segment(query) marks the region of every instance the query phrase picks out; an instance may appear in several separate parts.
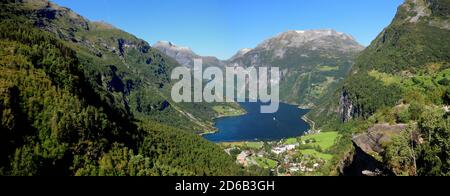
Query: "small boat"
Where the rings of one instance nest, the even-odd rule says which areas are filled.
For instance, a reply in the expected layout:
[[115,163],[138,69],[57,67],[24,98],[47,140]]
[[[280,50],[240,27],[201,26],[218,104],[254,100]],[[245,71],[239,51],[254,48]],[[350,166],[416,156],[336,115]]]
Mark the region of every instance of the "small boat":
[[276,121],[276,117],[273,117],[273,120]]

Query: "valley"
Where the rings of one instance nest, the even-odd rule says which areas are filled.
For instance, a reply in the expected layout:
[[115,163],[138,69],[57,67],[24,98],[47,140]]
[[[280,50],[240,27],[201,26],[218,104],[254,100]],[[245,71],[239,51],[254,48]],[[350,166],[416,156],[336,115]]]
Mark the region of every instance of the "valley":
[[178,46],[168,41],[160,41],[153,45],[154,47],[169,56],[175,59],[181,64],[189,68],[193,67],[194,59],[202,59],[205,67],[218,67],[224,70],[227,67],[279,67],[281,72],[280,97],[282,102],[298,105],[305,109],[309,109],[319,103],[322,98],[330,96],[346,76],[353,64],[353,59],[357,53],[364,49],[352,36],[330,29],[322,29],[318,30],[296,31],[284,32],[264,41],[254,48],[241,49],[234,56],[227,60],[221,61],[214,57],[202,57],[196,54],[188,47]]
[[203,135],[204,138],[213,142],[224,142],[247,141],[253,141],[257,140],[262,141],[270,141],[283,139],[283,138],[300,136],[309,130],[309,125],[300,118],[309,111],[300,109],[297,106],[281,103],[278,112],[271,114],[264,114],[260,113],[260,107],[264,103],[251,103],[246,102],[239,105],[247,112],[245,114],[236,116],[231,116],[215,119],[215,126],[218,131],[214,133]]
[[[450,0],[405,0],[399,7],[391,23],[366,47],[350,34],[327,28],[306,30],[285,30],[254,42],[253,48],[242,48],[226,61],[213,56],[202,56],[189,47],[177,45],[170,41],[158,41],[152,46],[146,41],[105,22],[92,21],[70,9],[48,0],[7,0],[0,3],[0,148],[0,176],[257,176],[450,176]],[[195,60],[202,60],[204,68],[217,68],[222,71],[228,68],[280,68],[280,80],[267,79],[279,86],[280,105],[276,113],[262,113],[263,102],[254,102],[228,102],[185,102],[174,99],[173,92],[178,83],[170,76],[178,68],[187,68],[187,73],[195,72]],[[197,84],[206,84],[217,79],[201,75],[188,83],[193,85],[175,92],[195,92]],[[177,29],[184,39],[200,40],[200,45],[209,42]],[[183,181],[178,188],[185,189],[190,186]],[[250,85],[250,79],[244,79],[244,85]],[[147,36],[160,31],[157,27]],[[188,100],[195,100],[196,96],[187,96]],[[163,18],[151,19],[155,23]],[[146,40],[160,39],[156,36]]]
[[264,175],[289,176],[297,176],[328,175],[332,167],[333,152],[332,148],[339,137],[339,133],[335,132],[319,132],[280,140],[241,142],[225,142],[219,143],[231,157],[236,158],[237,163],[245,167],[255,170]]

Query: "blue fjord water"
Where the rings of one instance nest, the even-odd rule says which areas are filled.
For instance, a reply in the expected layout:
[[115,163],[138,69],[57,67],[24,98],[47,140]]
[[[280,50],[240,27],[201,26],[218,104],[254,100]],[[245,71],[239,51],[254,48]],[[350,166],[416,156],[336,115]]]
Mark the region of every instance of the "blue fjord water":
[[300,109],[296,106],[283,103],[280,103],[280,107],[277,113],[271,114],[264,114],[260,113],[261,102],[255,103],[246,102],[239,104],[247,111],[246,115],[234,117],[228,117],[216,119],[215,124],[216,127],[219,131],[215,133],[204,135],[204,138],[213,142],[225,142],[248,141],[268,141],[279,140],[285,138],[301,136],[310,128],[308,124],[300,118],[309,111],[307,110]]

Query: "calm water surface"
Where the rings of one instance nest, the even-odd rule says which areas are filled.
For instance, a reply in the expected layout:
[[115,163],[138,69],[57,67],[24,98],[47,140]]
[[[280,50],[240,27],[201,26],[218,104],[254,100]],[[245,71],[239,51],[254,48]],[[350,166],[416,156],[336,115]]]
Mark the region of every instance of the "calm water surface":
[[300,136],[310,128],[308,124],[300,118],[310,110],[299,109],[298,106],[281,103],[278,112],[273,114],[260,114],[260,107],[262,103],[253,103],[245,102],[240,104],[247,112],[247,114],[242,116],[221,118],[216,120],[215,125],[219,132],[211,134],[204,135],[204,138],[213,142],[224,142],[247,141],[251,141],[260,140],[264,141],[273,140],[279,140],[285,138]]

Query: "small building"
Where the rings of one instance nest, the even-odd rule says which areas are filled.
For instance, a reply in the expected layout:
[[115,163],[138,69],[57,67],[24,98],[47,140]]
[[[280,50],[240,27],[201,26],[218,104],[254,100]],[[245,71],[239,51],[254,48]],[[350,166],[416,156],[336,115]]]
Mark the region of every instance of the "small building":
[[237,163],[243,165],[243,166],[247,166],[248,164],[248,160],[247,162],[248,155],[249,157],[251,153],[247,151],[244,151],[240,153],[237,157]]
[[258,152],[257,155],[257,156],[261,158],[265,156],[265,152],[262,150]]
[[288,151],[294,150],[298,145],[299,147],[299,144],[290,144],[292,145],[288,145],[277,147],[276,146],[273,150],[272,148],[272,152],[278,155],[284,153]]
[[300,168],[296,167],[293,167],[289,168],[289,171],[292,173],[299,172],[300,170]]
[[312,166],[316,169],[320,167],[320,164],[318,163],[316,163]]

